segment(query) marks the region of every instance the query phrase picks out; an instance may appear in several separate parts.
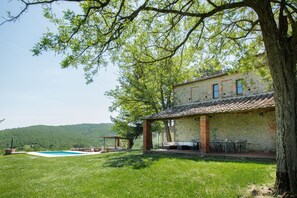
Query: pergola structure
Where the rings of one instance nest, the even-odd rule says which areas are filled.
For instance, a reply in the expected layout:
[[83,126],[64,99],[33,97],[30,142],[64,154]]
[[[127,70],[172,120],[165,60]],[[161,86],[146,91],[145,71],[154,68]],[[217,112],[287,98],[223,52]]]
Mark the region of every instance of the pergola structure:
[[[201,145],[200,150],[202,153],[208,153],[210,150],[210,140],[209,125],[208,116],[206,115],[201,115],[200,118],[200,130],[201,138],[200,136],[201,141]],[[144,120],[143,137],[143,152],[145,153],[152,149],[152,139],[151,126],[152,122],[156,121],[158,120],[146,119]],[[175,118],[170,118],[173,119]]]
[[152,122],[159,120],[172,120],[182,118],[190,117],[199,116],[200,138],[200,153],[210,153],[210,136],[209,117],[216,114],[233,113],[239,113],[255,111],[273,111],[275,108],[274,95],[273,91],[268,93],[260,94],[248,96],[238,97],[201,102],[189,104],[187,105],[175,106],[169,109],[153,115],[144,118],[143,133],[143,152],[145,153],[152,149],[152,139],[151,126]]
[[116,148],[120,146],[120,140],[123,139],[128,141],[128,145],[129,144],[129,140],[126,138],[125,138],[118,136],[102,136],[101,138],[103,138],[104,142],[104,147],[103,145],[104,150],[106,146],[106,141],[104,140],[109,139],[114,139],[114,148]]

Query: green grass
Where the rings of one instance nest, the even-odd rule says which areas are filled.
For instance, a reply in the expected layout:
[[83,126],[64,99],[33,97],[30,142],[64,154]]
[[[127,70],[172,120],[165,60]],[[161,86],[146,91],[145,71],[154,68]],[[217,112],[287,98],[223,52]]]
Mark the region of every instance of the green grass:
[[170,156],[162,155],[143,155],[139,152],[122,152],[88,156],[48,158],[26,155],[18,155],[0,156],[0,197],[101,197],[237,197],[243,196],[250,185],[260,185],[271,184],[274,179],[275,164],[269,163],[249,162],[207,159],[195,157]]

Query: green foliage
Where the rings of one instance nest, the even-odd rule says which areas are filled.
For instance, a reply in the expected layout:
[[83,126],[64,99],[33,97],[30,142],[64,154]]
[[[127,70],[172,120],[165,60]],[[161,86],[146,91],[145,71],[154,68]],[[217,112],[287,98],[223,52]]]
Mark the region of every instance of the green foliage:
[[51,158],[47,158],[27,155],[20,155],[0,156],[0,196],[3,197],[202,197],[242,197],[247,193],[249,186],[273,185],[275,164],[244,161],[216,160],[204,158],[158,155],[143,155],[138,152],[122,152],[120,153],[111,153],[89,156]]
[[[146,1],[142,4],[137,1],[123,1],[124,3],[113,0],[105,4],[95,1],[87,1],[80,4],[81,10],[78,14],[71,10],[65,10],[61,16],[55,14],[49,6],[44,9],[44,15],[47,19],[58,27],[56,32],[47,32],[33,48],[34,55],[38,55],[45,51],[51,50],[65,57],[61,64],[63,68],[73,66],[83,65],[88,82],[92,82],[92,77],[100,67],[105,66],[107,57],[113,59],[117,64],[117,60],[127,62],[127,58],[134,63],[151,63],[157,60],[165,60],[172,57],[176,59],[183,53],[187,53],[185,65],[193,65],[197,68],[211,68],[216,71],[237,65],[241,58],[249,54],[256,54],[263,49],[260,32],[253,29],[259,28],[258,24],[252,26],[257,17],[253,11],[245,8],[231,9],[227,12],[216,12],[208,17],[203,18],[196,12],[205,13],[213,11],[213,5],[206,1],[198,2],[190,2],[176,1],[172,2]],[[169,11],[165,14],[158,10],[149,10],[154,7],[160,9],[176,10],[181,12]],[[182,13],[193,13],[193,16],[188,16]],[[224,3],[213,1],[219,5]]]
[[[118,54],[114,61],[118,64],[120,71],[120,77],[118,78],[119,84],[115,89],[108,92],[105,94],[114,99],[109,111],[116,111],[120,114],[112,120],[115,124],[113,129],[123,136],[132,140],[138,137],[143,132],[136,128],[137,124],[142,122],[141,119],[147,116],[169,108],[173,105],[173,89],[174,85],[180,83],[189,78],[191,71],[182,59],[184,57],[179,57],[175,59],[168,59],[163,61],[151,63],[138,63],[137,58],[137,48],[141,48],[144,46],[128,45],[126,47],[125,53]],[[160,123],[154,123],[153,130],[160,130]],[[148,51],[147,51],[147,53],[153,53]]]
[[9,148],[10,146],[11,138],[14,138],[14,145],[17,150],[46,150],[69,149],[72,147],[98,147],[103,145],[103,139],[100,138],[100,136],[116,134],[111,131],[113,124],[80,124],[78,125],[52,126],[34,126],[22,128],[10,129],[0,131],[0,149]]
[[[45,51],[53,51],[64,56],[61,66],[66,67],[83,65],[87,81],[92,82],[92,77],[100,67],[106,66],[106,59],[117,60],[119,56],[121,60],[127,51],[137,63],[148,63],[177,57],[187,51],[186,64],[197,67],[199,71],[201,67],[208,71],[217,71],[229,69],[238,66],[242,59],[252,59],[256,55],[264,52],[263,36],[259,16],[262,12],[258,5],[262,5],[263,1],[229,1],[225,0],[199,1],[159,1],[155,0],[147,1],[124,1],[112,0],[110,1],[84,1],[79,4],[80,8],[74,11],[68,9],[60,13],[55,13],[50,6],[44,6],[44,16],[57,27],[57,31],[47,31],[41,39],[33,48],[33,54],[38,55]],[[287,39],[291,36],[296,37],[296,29],[294,25],[296,21],[296,5],[295,1],[286,0],[286,4],[282,5],[282,1],[270,3],[270,11],[274,14],[271,19],[266,18],[264,23],[278,23],[278,17],[284,9],[288,18],[288,25],[286,35]],[[49,1],[33,0],[26,4],[31,5],[41,4],[49,5]],[[8,14],[8,20],[14,21],[18,18]],[[283,5],[285,8],[280,9]]]

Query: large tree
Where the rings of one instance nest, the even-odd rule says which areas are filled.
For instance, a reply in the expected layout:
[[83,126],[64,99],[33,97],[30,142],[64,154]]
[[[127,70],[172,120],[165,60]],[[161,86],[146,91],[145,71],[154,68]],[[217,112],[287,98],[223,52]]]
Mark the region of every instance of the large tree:
[[[146,50],[146,54],[151,54],[153,53],[145,49],[142,49],[145,42],[148,41],[146,37],[142,37],[142,41],[141,45],[127,44],[123,53],[119,54],[115,57],[117,65],[119,66],[119,76],[118,80],[119,84],[114,90],[107,92],[108,96],[112,97],[113,103],[109,110],[119,112],[119,115],[113,119],[115,123],[115,127],[119,129],[124,128],[123,132],[127,135],[135,134],[136,138],[139,135],[137,131],[130,130],[130,134],[125,132],[126,125],[139,122],[144,117],[168,109],[173,106],[173,89],[174,85],[182,82],[190,77],[191,68],[187,66],[188,62],[184,59],[185,55],[161,61],[150,63],[138,63],[135,58],[138,51]],[[172,122],[164,120],[162,127],[166,135],[166,141],[172,142],[172,139],[169,128]]]
[[[277,132],[277,158],[276,187],[279,194],[287,191],[297,194],[297,147],[296,124],[296,94],[297,90],[296,81],[297,41],[297,5],[296,0],[203,0],[199,1],[187,0],[166,0],[162,1],[152,0],[133,1],[121,0],[63,0],[64,1],[79,2],[83,12],[76,14],[68,10],[61,19],[54,16],[49,8],[45,8],[45,16],[58,26],[58,32],[47,32],[34,48],[33,52],[37,55],[44,51],[51,50],[66,55],[61,67],[84,65],[88,78],[104,63],[104,58],[107,53],[112,56],[123,48],[126,43],[136,42],[143,42],[137,39],[140,35],[145,34],[150,38],[150,42],[145,46],[153,51],[162,50],[163,57],[153,55],[140,51],[137,57],[139,63],[154,62],[172,57],[180,53],[182,47],[197,51],[195,57],[197,61],[207,61],[213,59],[217,60],[222,64],[235,64],[237,59],[253,58],[256,54],[265,50],[267,57],[275,93]],[[7,19],[7,21],[14,21],[30,7],[39,4],[48,5],[62,0],[20,0],[24,7],[20,13]]]

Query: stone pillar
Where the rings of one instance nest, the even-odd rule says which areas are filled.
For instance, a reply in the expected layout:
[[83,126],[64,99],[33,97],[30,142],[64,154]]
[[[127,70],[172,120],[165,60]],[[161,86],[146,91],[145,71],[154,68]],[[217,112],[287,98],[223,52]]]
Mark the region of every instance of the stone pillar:
[[210,137],[209,124],[209,120],[208,116],[204,115],[203,115],[201,116],[200,117],[200,139],[201,147],[200,149],[202,153],[206,153],[210,152]]
[[143,126],[143,152],[145,153],[151,149],[152,147],[152,139],[151,126],[151,122],[147,120],[145,120]]

